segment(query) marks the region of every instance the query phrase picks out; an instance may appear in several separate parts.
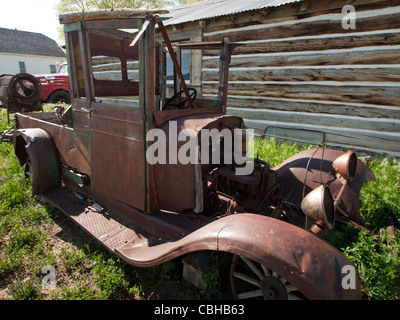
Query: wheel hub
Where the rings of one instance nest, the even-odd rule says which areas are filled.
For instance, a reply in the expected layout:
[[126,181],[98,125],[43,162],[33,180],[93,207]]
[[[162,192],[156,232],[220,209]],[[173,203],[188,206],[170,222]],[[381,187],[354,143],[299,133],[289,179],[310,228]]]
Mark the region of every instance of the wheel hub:
[[275,277],[271,276],[266,276],[261,282],[261,290],[264,297],[268,300],[286,300],[288,296],[287,291],[285,287],[281,281]]

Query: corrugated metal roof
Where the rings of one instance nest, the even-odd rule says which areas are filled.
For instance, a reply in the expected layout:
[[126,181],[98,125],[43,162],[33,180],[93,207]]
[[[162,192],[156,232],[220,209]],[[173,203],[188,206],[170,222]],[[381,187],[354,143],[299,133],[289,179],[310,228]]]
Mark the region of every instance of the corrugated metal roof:
[[177,7],[168,8],[169,13],[161,16],[169,17],[171,18],[163,23],[166,25],[174,25],[192,21],[196,21],[215,17],[229,15],[254,10],[272,7],[276,7],[297,2],[301,2],[304,0],[208,0]]

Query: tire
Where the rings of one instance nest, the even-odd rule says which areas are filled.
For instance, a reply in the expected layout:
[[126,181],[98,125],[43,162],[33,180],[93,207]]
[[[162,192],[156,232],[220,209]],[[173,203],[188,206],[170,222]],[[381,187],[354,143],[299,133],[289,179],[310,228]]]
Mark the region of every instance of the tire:
[[42,94],[42,87],[38,79],[34,76],[30,74],[25,73],[21,73],[16,75],[11,78],[7,88],[9,96],[15,99],[19,100],[24,103],[34,103],[39,102]]
[[71,101],[69,92],[63,90],[60,90],[53,92],[47,100],[48,103],[63,103],[70,104],[70,100]]

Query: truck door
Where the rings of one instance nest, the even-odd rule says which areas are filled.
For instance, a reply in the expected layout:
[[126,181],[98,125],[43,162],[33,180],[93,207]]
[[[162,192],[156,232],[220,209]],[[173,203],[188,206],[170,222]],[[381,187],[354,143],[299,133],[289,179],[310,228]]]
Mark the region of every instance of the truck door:
[[107,196],[141,210],[145,210],[146,198],[145,129],[143,119],[143,111],[139,106],[139,77],[138,46],[129,47],[133,35],[121,30],[114,30],[108,32],[106,36],[96,30],[87,33],[90,46],[90,58],[88,62],[91,66],[94,99],[91,103],[90,114],[90,126],[91,148],[90,152],[91,164],[91,187],[93,192],[97,194]]

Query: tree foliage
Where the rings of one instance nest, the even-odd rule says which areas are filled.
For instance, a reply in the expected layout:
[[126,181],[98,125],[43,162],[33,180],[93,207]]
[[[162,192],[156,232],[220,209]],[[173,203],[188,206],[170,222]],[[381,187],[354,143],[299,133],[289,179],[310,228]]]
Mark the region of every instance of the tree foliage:
[[67,12],[82,11],[86,11],[100,9],[132,8],[131,9],[145,8],[147,9],[160,8],[170,6],[186,4],[197,2],[200,0],[60,0],[57,6],[58,14]]
[[57,10],[59,14],[61,13],[79,11],[86,11],[100,9],[132,8],[131,9],[145,8],[149,9],[154,8],[159,8],[170,4],[170,1],[166,0],[60,0],[57,6]]

